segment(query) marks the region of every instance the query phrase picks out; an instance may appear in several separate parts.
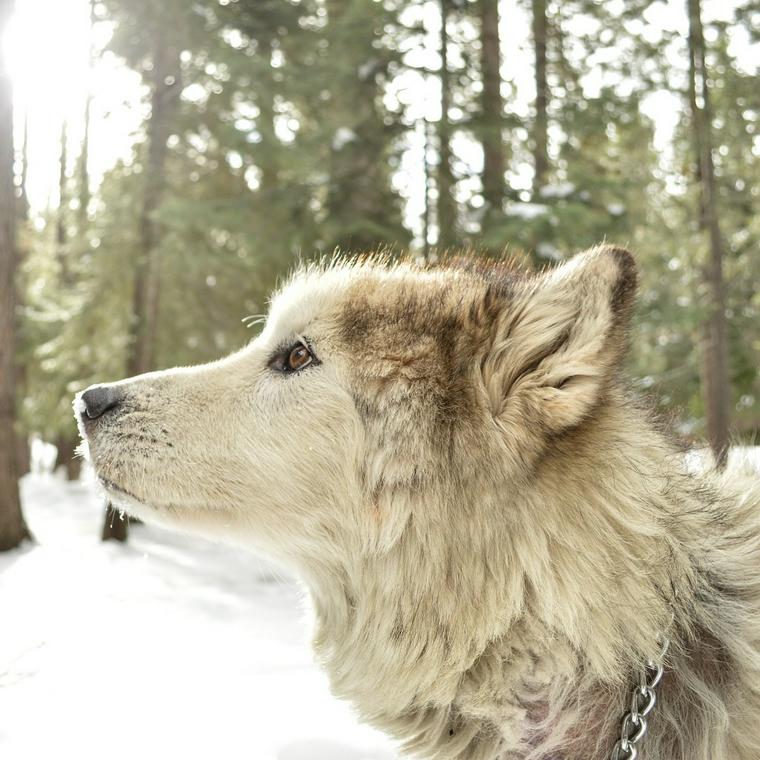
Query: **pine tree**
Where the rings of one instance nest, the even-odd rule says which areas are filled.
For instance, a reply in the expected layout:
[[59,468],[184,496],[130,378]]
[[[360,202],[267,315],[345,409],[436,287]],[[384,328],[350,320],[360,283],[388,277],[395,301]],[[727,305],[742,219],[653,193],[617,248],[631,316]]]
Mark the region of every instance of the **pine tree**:
[[318,52],[316,73],[323,81],[322,102],[309,102],[309,117],[323,123],[308,139],[318,155],[324,155],[327,184],[323,205],[325,215],[320,224],[324,249],[330,251],[337,246],[348,253],[405,245],[410,237],[403,226],[400,198],[391,185],[391,169],[397,164],[399,149],[397,141],[401,131],[398,115],[389,111],[383,101],[383,89],[398,62],[398,53],[389,46],[387,29],[395,25],[394,14],[380,3],[367,4],[361,0],[326,0],[327,23],[322,32],[322,40],[326,43]]

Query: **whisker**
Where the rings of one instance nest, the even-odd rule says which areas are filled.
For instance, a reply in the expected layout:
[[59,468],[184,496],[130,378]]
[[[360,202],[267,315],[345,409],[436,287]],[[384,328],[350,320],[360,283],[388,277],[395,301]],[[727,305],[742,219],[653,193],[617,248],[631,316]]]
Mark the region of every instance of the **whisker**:
[[260,324],[266,321],[267,316],[263,314],[258,314],[256,315],[250,315],[242,318],[241,321],[247,328]]

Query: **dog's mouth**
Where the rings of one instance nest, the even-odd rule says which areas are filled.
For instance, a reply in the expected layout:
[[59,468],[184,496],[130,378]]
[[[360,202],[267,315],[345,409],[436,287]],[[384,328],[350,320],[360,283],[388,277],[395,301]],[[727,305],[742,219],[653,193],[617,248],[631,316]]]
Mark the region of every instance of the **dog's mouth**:
[[145,505],[144,501],[134,494],[113,481],[109,480],[109,479],[99,475],[98,478],[99,483],[110,493],[119,496],[126,497],[140,504]]
[[146,501],[145,497],[138,496],[133,492],[104,476],[98,475],[97,480],[108,496],[112,498],[114,502],[126,509],[128,511],[136,509],[141,511],[147,509],[153,513],[158,512],[168,512],[177,511],[177,506],[168,503],[164,504],[151,501]]

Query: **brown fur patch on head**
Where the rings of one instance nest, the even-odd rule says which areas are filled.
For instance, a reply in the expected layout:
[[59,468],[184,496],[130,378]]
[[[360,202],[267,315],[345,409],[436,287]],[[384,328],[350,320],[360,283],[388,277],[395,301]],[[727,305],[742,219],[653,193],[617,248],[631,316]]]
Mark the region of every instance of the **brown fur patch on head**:
[[370,274],[352,285],[340,316],[340,338],[352,361],[366,403],[370,406],[382,395],[411,404],[423,402],[441,424],[449,426],[458,417],[470,410],[472,399],[470,378],[474,348],[474,337],[469,327],[473,316],[461,298],[454,300],[445,280],[420,272],[419,277],[409,281],[386,281],[382,276]]
[[400,270],[372,269],[361,273],[342,296],[336,331],[341,353],[349,363],[347,377],[351,385],[350,391],[364,429],[363,451],[360,455],[363,488],[374,507],[371,523],[381,531],[375,534],[381,546],[391,545],[411,518],[405,507],[411,494],[429,492],[447,480],[466,477],[461,464],[463,452],[489,432],[483,424],[487,414],[479,378],[479,358],[488,339],[494,315],[483,310],[485,284],[461,273],[406,268]]

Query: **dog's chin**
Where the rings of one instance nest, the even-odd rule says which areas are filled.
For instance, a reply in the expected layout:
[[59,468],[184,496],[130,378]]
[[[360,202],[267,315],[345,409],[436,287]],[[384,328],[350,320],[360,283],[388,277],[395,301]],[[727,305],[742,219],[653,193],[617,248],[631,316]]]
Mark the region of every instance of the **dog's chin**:
[[98,474],[98,481],[108,500],[121,509],[133,515],[140,516],[145,512],[150,510],[150,505],[133,493],[111,480]]

